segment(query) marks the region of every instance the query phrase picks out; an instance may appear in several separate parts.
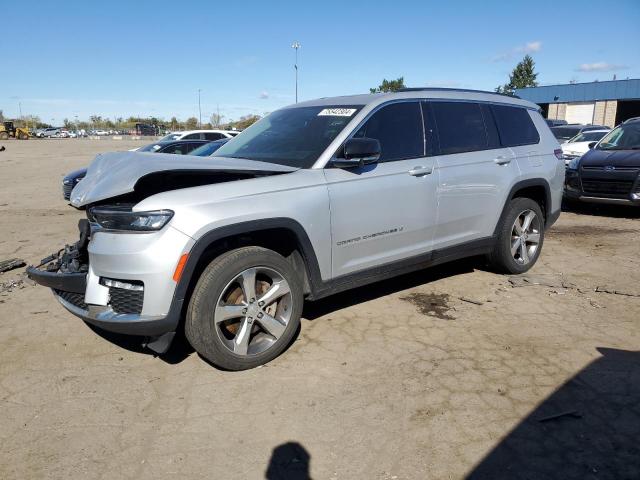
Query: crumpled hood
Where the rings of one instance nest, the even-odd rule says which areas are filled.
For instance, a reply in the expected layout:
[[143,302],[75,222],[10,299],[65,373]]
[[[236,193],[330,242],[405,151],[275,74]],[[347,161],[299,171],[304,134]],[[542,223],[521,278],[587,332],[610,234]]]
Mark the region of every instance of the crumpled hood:
[[98,155],[90,165],[84,178],[72,191],[69,203],[78,208],[94,202],[126,194],[132,192],[137,182],[143,177],[152,173],[165,171],[242,172],[265,172],[284,173],[296,171],[298,168],[270,163],[233,158],[217,157],[203,157],[183,155],[125,151],[127,152],[111,152]]

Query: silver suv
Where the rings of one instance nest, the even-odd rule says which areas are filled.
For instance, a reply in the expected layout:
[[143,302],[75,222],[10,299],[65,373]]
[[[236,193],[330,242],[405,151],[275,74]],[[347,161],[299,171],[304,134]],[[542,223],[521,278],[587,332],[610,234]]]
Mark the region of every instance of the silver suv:
[[72,190],[71,204],[86,209],[88,219],[80,222],[80,240],[28,270],[32,279],[51,288],[63,307],[91,324],[110,331],[145,336],[146,345],[160,354],[165,351],[180,328],[197,352],[215,365],[232,370],[251,368],[272,360],[287,347],[299,326],[304,299],[317,299],[343,290],[462,257],[485,254],[496,270],[512,273],[526,272],[539,258],[545,231],[559,216],[565,170],[558,143],[534,104],[514,97],[468,90],[422,89],[392,93],[328,98],[301,103],[274,112],[222,146],[214,156],[205,158],[132,152],[102,154],[90,165],[86,178]]

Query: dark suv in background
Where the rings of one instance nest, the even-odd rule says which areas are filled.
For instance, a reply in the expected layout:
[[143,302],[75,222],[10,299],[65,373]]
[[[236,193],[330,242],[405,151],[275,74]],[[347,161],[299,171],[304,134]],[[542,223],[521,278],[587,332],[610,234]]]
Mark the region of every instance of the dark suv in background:
[[591,202],[640,205],[640,117],[628,120],[614,129],[599,141],[589,145],[590,149],[586,154],[571,161],[567,167],[565,183],[565,199]]

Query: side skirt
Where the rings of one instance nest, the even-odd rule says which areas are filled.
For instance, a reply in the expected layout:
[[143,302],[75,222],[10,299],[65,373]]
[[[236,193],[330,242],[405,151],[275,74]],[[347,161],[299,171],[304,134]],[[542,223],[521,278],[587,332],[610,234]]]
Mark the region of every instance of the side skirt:
[[437,250],[421,255],[347,275],[324,282],[318,279],[312,279],[312,292],[307,298],[312,301],[344,291],[433,266],[464,258],[485,254],[490,252],[495,244],[496,236],[491,236],[462,244]]

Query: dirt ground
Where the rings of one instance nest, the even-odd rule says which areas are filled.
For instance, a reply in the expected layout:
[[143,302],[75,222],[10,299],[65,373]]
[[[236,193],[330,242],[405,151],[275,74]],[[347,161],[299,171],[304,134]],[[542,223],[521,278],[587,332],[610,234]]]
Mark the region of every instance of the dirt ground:
[[[283,355],[265,367],[238,373],[219,371],[205,362],[180,340],[163,359],[142,351],[136,339],[96,333],[59,306],[48,290],[25,281],[23,268],[0,275],[0,479],[196,478],[221,479],[297,478],[334,479],[572,478],[589,479],[640,478],[640,210],[586,207],[563,215],[547,236],[540,260],[528,276],[510,278],[487,272],[479,258],[457,262],[306,304],[301,331],[296,341]],[[62,139],[4,143],[8,150],[0,153],[0,260],[19,256],[31,264],[76,238],[79,213],[62,201],[60,181],[64,173],[87,164],[96,152],[133,148],[135,141]]]

